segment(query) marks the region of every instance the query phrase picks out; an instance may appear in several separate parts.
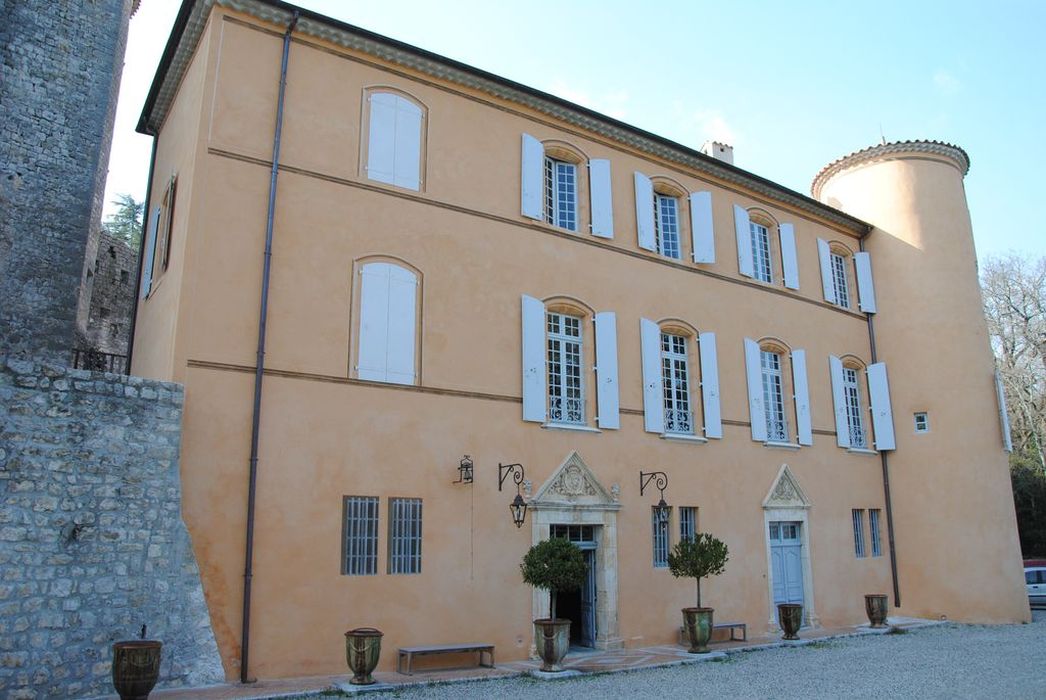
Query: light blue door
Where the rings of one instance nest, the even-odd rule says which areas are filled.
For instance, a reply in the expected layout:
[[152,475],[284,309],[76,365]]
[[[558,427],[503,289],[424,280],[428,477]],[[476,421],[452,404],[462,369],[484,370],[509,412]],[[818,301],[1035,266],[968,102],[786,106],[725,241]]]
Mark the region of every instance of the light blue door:
[[775,521],[770,523],[770,537],[774,608],[773,612],[776,620],[776,605],[782,603],[804,603],[802,564],[802,546],[800,536],[801,522]]

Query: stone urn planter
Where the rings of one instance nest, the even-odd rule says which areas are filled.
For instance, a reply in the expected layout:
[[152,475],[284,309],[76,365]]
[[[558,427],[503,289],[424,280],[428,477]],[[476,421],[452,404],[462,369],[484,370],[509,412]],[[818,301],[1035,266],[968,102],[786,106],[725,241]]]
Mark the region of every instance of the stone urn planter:
[[709,653],[708,644],[712,634],[714,609],[705,607],[690,607],[682,609],[684,627],[690,647],[688,653]]
[[370,685],[376,683],[371,674],[379,662],[383,632],[373,628],[362,627],[345,632],[346,642],[346,655],[347,663],[354,676],[349,682],[355,685]]
[[112,680],[114,688],[122,700],[146,700],[158,680],[161,656],[162,641],[140,639],[115,642],[112,647],[113,656],[112,663]]
[[801,626],[802,620],[802,605],[794,603],[782,603],[777,606],[779,623],[784,633],[783,640],[799,640],[798,632]]
[[870,628],[877,629],[886,627],[887,613],[887,595],[883,594],[867,594],[865,597],[865,610],[870,623]]
[[546,618],[534,620],[535,636],[537,652],[542,662],[540,669],[543,672],[559,672],[564,670],[561,663],[569,649],[571,620],[567,619],[552,619]]

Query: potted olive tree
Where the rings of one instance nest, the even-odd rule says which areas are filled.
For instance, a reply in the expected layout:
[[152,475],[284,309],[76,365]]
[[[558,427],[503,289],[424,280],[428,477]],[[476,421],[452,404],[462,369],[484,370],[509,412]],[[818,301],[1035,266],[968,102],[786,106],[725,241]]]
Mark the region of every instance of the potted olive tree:
[[577,590],[584,583],[587,572],[587,567],[581,550],[565,539],[553,538],[532,546],[522,560],[521,571],[524,582],[536,588],[548,590],[550,597],[550,618],[534,620],[537,651],[542,661],[541,671],[550,672],[562,671],[560,664],[569,647],[570,620],[556,618],[557,592]]
[[718,575],[722,573],[728,560],[728,547],[722,541],[707,533],[696,533],[695,537],[680,540],[669,554],[668,561],[671,574],[676,577],[691,578],[696,579],[697,607],[687,607],[682,609],[684,625],[690,644],[689,653],[707,653],[713,625],[713,608],[702,607],[701,594],[701,578]]

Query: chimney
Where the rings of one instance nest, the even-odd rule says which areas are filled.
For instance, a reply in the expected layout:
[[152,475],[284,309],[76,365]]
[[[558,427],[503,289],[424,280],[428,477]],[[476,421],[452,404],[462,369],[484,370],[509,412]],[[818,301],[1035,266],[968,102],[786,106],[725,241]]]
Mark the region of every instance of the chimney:
[[729,164],[733,165],[733,147],[729,145],[716,141],[706,141],[701,148],[701,152],[715,159],[723,161]]

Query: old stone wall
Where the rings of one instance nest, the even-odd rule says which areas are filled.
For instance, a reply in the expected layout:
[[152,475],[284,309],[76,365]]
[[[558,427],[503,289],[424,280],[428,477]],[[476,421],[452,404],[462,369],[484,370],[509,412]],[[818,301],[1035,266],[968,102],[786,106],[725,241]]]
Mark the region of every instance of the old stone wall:
[[179,385],[0,357],[0,696],[11,698],[74,698],[111,694],[111,642],[136,637],[143,623],[148,625],[148,637],[164,641],[160,687],[193,686],[221,681],[224,677],[187,529],[181,518],[178,458],[183,394]]
[[103,231],[100,235],[91,291],[89,312],[86,327],[86,337],[87,347],[100,352],[126,356],[137,277],[138,252],[123,241],[110,236]]

